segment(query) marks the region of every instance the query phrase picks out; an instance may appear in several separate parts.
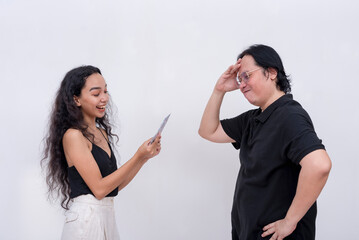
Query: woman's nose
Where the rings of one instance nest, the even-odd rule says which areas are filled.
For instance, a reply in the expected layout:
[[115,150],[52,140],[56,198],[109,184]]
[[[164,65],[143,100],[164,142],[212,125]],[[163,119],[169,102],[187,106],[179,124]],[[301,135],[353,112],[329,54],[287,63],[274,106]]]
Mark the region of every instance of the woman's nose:
[[102,95],[101,101],[104,102],[108,102],[109,98],[110,97],[106,94]]

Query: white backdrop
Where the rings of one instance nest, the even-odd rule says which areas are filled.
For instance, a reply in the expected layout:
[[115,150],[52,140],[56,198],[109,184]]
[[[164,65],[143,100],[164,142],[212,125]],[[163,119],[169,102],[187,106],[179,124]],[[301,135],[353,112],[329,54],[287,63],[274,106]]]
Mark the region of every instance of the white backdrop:
[[[109,86],[109,90],[118,109],[120,141],[118,145],[119,159],[122,164],[131,157],[142,142],[153,135],[166,115],[173,113],[163,133],[161,154],[148,162],[128,187],[121,191],[116,199],[116,215],[122,240],[196,240],[200,239],[215,240],[230,239],[230,213],[235,182],[239,167],[238,154],[230,144],[214,144],[201,139],[197,133],[202,113],[217,79],[226,68],[235,61],[237,54],[253,43],[268,44],[278,51],[293,82],[293,95],[311,115],[318,135],[322,139],[333,162],[330,178],[318,201],[317,239],[357,239],[359,203],[357,143],[359,110],[357,97],[359,52],[358,1],[260,0],[251,1],[231,0],[172,0],[92,1],[0,0],[0,37],[1,95],[0,190],[0,239],[60,239],[64,217],[59,204],[50,204],[46,198],[46,189],[40,167],[41,141],[45,133],[52,102],[60,82],[68,70],[83,64],[91,64],[100,67]],[[248,104],[238,90],[226,95],[220,118],[232,117],[254,107]]]

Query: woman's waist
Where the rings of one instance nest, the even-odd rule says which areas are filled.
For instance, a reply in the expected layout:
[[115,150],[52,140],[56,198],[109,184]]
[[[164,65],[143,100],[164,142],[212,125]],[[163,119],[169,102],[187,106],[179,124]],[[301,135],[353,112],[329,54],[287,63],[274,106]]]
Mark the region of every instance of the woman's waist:
[[106,197],[100,200],[95,198],[92,194],[87,194],[85,195],[81,195],[70,200],[71,204],[80,203],[84,203],[94,205],[111,206],[115,205],[114,204],[114,197]]

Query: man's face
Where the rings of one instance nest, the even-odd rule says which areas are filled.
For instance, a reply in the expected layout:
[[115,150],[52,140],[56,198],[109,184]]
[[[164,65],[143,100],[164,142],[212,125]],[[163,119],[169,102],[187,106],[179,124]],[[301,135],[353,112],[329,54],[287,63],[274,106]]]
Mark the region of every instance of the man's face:
[[[240,68],[238,74],[238,75],[243,77],[240,85],[240,89],[243,94],[248,101],[252,104],[260,107],[264,109],[271,96],[272,91],[276,89],[276,85],[275,81],[271,81],[270,73],[257,65],[256,65],[255,61],[251,55],[245,55],[242,59]],[[247,76],[247,79],[244,78]],[[248,74],[244,73],[247,72]]]

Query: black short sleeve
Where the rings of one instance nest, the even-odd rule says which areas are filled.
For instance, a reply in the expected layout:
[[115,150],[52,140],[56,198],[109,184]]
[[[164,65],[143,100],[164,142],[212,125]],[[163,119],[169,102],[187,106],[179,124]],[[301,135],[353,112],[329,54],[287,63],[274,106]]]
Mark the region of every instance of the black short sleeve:
[[226,134],[236,142],[234,142],[232,143],[235,148],[238,149],[240,148],[241,136],[240,120],[240,116],[237,116],[237,117],[229,119],[225,119],[220,121],[223,129]]
[[284,123],[283,129],[286,133],[288,144],[286,150],[286,154],[289,159],[297,165],[306,155],[315,150],[321,149],[325,149],[321,139],[319,139],[315,132],[314,127],[310,118],[308,114],[304,111],[303,113],[294,113],[290,114]]
[[236,141],[232,143],[235,148],[239,149],[241,144],[242,136],[244,130],[248,124],[248,120],[251,116],[255,115],[256,110],[250,110],[236,117],[229,119],[224,119],[220,121],[223,129],[228,136],[234,140]]

